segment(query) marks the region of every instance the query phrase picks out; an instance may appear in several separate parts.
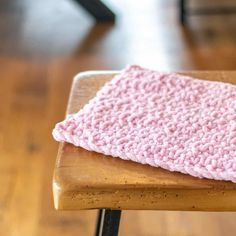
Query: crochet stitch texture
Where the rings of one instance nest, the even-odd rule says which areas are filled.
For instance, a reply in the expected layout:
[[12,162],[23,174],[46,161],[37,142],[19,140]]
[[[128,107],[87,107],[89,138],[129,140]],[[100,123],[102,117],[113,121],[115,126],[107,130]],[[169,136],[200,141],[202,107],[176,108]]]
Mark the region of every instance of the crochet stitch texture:
[[133,65],[128,67],[110,81],[106,83],[96,96],[77,113],[69,116],[63,121],[57,124],[53,131],[53,136],[57,141],[68,142],[86,149],[128,160],[163,168],[170,171],[177,171],[197,177],[221,180],[229,180],[236,183],[236,86],[225,83],[199,80],[173,73],[162,73],[143,68],[139,66]]

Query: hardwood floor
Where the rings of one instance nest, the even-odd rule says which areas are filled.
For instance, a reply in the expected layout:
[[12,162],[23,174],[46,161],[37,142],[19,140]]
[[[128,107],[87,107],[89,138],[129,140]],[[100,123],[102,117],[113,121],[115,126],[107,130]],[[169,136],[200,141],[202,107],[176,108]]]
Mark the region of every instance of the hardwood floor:
[[[114,25],[95,25],[90,17],[73,2],[68,0],[44,0],[40,1],[20,0],[2,0],[0,6],[0,95],[1,99],[0,110],[0,235],[6,236],[77,235],[93,235],[96,211],[58,212],[53,209],[51,185],[52,174],[58,145],[51,137],[51,131],[55,123],[64,117],[70,87],[73,76],[80,71],[97,69],[120,69],[128,63],[136,63],[159,70],[236,70],[236,15],[226,16],[203,16],[191,17],[188,28],[182,28],[177,21],[176,0],[150,0],[138,5],[136,0],[106,1],[118,14],[118,22]],[[158,235],[163,236],[236,235],[236,227],[234,220],[236,213],[208,213],[133,211],[124,211],[121,222],[120,235],[143,235],[147,236]]]

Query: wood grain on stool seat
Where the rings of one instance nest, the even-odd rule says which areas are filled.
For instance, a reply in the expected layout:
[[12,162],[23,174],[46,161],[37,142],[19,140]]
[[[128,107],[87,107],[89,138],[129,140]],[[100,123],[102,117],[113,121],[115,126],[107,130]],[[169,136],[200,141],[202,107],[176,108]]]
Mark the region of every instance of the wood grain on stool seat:
[[[56,209],[68,210],[75,209],[88,209],[101,208],[124,209],[141,209],[164,210],[190,210],[213,211],[236,211],[236,184],[229,182],[194,178],[190,176],[175,172],[170,172],[162,169],[140,164],[130,161],[125,161],[118,158],[109,157],[79,148],[67,143],[61,143],[58,154],[54,175],[53,184],[54,200]],[[76,112],[86,104],[106,82],[114,76],[115,72],[86,72],[78,75],[74,80],[68,106],[67,114]],[[236,72],[232,71],[204,72],[199,72],[184,72],[183,74],[192,76],[201,79],[213,80],[236,83]]]

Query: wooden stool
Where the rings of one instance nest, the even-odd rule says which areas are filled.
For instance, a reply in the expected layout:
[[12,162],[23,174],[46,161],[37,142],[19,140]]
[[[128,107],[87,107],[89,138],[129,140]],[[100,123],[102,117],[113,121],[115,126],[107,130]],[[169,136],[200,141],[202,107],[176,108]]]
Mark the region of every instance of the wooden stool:
[[[55,208],[62,210],[101,209],[99,214],[96,235],[106,236],[111,235],[113,236],[118,235],[119,223],[121,210],[131,209],[142,210],[162,210],[207,211],[236,211],[236,184],[229,182],[200,179],[179,173],[167,171],[160,168],[155,168],[147,165],[143,165],[130,161],[125,161],[118,158],[109,157],[79,148],[67,143],[61,143],[60,146],[54,173],[53,188]],[[100,88],[118,72],[86,72],[78,75],[74,79],[68,106],[67,114],[74,113],[84,106],[96,93]],[[189,75],[200,79],[224,81],[225,82],[236,83],[236,71],[222,72],[185,72],[180,74]]]

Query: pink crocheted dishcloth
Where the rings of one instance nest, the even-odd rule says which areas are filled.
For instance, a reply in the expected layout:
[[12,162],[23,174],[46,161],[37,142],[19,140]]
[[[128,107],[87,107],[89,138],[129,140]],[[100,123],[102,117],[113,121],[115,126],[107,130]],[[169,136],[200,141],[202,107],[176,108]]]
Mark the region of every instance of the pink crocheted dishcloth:
[[221,180],[229,180],[236,183],[236,86],[227,83],[204,81],[173,73],[160,73],[134,65],[129,66],[105,85],[89,103],[77,113],[69,116],[63,121],[57,124],[53,132],[54,138],[58,141],[68,142],[86,149],[128,160],[163,168],[170,171],[177,171],[197,177]]

